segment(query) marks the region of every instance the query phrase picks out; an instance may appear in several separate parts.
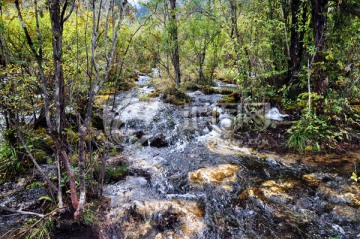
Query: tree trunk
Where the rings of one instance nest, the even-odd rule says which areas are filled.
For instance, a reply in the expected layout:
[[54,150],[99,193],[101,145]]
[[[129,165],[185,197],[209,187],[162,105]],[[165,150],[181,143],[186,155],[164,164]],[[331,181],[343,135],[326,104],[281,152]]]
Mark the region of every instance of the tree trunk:
[[232,39],[234,50],[236,57],[236,64],[239,75],[241,72],[240,67],[240,62],[241,58],[240,53],[240,41],[241,43],[240,35],[238,29],[237,19],[238,17],[238,12],[237,1],[235,0],[230,0],[229,2],[231,25],[231,31],[230,36]]
[[[303,53],[303,45],[302,47],[303,35],[299,30],[299,22],[298,15],[301,9],[301,0],[292,0],[291,5],[291,29],[290,58],[288,61],[288,76],[286,82],[287,83],[289,83],[293,78],[294,80],[294,74],[295,74],[297,70],[299,70]],[[304,12],[306,12],[304,8]]]
[[323,95],[327,89],[328,84],[326,71],[323,67],[319,67],[316,63],[325,62],[324,52],[326,49],[326,41],[325,32],[327,16],[328,7],[328,0],[311,0],[312,10],[312,25],[313,29],[314,43],[316,48],[316,52],[315,52],[313,64],[315,64],[314,69],[313,77],[314,81],[314,89],[317,94]]
[[64,93],[64,82],[63,71],[61,62],[62,52],[62,41],[63,25],[64,21],[70,17],[73,7],[65,18],[64,14],[68,3],[66,0],[62,9],[61,8],[62,2],[59,0],[48,0],[48,6],[50,15],[52,30],[53,60],[55,87],[55,106],[56,112],[55,117],[56,123],[54,126],[51,120],[50,100],[49,99],[48,84],[43,67],[43,60],[41,38],[42,40],[37,11],[37,2],[35,2],[36,14],[36,27],[39,44],[39,51],[36,50],[33,41],[22,16],[19,0],[15,0],[14,4],[15,4],[18,14],[19,20],[26,38],[27,45],[28,45],[38,64],[39,76],[42,85],[44,97],[44,109],[47,127],[47,133],[51,136],[54,141],[57,153],[63,162],[65,166],[69,179],[72,205],[76,210],[78,207],[78,201],[77,197],[74,172],[72,168],[67,154],[65,138],[61,136],[65,126]]
[[53,61],[54,72],[55,92],[55,98],[56,112],[55,117],[56,135],[52,134],[53,138],[57,138],[57,149],[64,164],[69,178],[70,189],[72,205],[76,211],[78,207],[78,199],[76,190],[75,179],[75,175],[71,165],[68,158],[65,147],[67,145],[65,137],[63,135],[63,131],[65,127],[66,118],[65,115],[65,111],[64,80],[62,64],[62,42],[64,17],[63,14],[66,8],[66,4],[61,10],[61,0],[49,0],[48,3],[49,7],[52,30]]
[[171,10],[170,17],[170,35],[172,47],[172,54],[171,58],[174,69],[175,78],[175,82],[178,88],[181,81],[180,60],[179,55],[178,34],[178,29],[176,15],[176,0],[170,0],[170,6]]
[[55,86],[56,110],[56,114],[55,118],[56,122],[56,129],[60,137],[63,138],[61,135],[63,130],[65,127],[65,118],[64,95],[64,79],[62,65],[62,45],[63,25],[61,17],[61,7],[60,0],[49,0],[49,7],[51,20],[52,32],[53,59],[54,74]]
[[74,218],[77,219],[83,213],[84,207],[86,200],[86,195],[85,176],[84,172],[85,166],[85,140],[87,128],[81,124],[80,119],[80,114],[78,117],[78,124],[79,130],[78,128],[79,136],[79,174],[80,194],[78,207],[74,215]]

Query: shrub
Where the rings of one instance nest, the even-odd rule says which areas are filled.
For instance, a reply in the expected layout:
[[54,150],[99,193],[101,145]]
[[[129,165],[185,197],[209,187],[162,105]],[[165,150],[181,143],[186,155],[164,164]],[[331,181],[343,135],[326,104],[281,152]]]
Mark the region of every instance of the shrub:
[[12,178],[19,174],[23,169],[16,155],[16,149],[6,144],[2,144],[1,146],[0,144],[0,180],[1,184],[2,182]]

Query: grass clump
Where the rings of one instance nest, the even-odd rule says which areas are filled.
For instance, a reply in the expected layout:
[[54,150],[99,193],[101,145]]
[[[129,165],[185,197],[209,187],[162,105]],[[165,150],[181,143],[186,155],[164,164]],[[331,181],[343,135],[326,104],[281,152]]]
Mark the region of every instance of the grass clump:
[[110,166],[105,169],[105,182],[109,183],[118,181],[124,178],[127,174],[128,170],[128,166],[123,164],[119,164],[121,165],[114,166]]

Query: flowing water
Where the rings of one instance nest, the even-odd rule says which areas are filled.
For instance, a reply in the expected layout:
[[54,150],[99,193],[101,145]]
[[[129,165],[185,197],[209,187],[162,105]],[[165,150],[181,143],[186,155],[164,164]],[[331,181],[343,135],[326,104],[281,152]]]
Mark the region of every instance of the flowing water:
[[[335,155],[315,158],[296,155],[279,156],[271,154],[263,154],[242,146],[232,139],[230,128],[233,118],[226,110],[219,109],[215,103],[223,96],[219,94],[207,95],[199,91],[188,93],[192,100],[191,104],[184,106],[175,106],[163,103],[159,97],[141,102],[141,96],[154,91],[149,77],[141,76],[138,82],[138,87],[116,96],[114,107],[110,106],[105,109],[104,114],[105,123],[115,143],[122,146],[124,150],[121,156],[109,159],[109,165],[126,162],[129,166],[129,175],[123,180],[105,186],[104,195],[110,199],[109,205],[101,220],[103,221],[100,233],[102,238],[202,238],[206,239],[219,238],[360,238],[360,185],[349,178],[355,165],[359,163],[360,155],[355,152],[349,152],[340,157]],[[224,85],[228,88],[237,86],[231,85]],[[224,87],[219,83],[218,88]]]
[[[107,163],[109,167],[114,167],[118,164],[129,164],[126,178],[117,182],[106,184],[103,195],[110,200],[105,210],[99,214],[100,228],[100,238],[118,239],[129,238],[195,238],[202,239],[255,238],[360,238],[360,185],[349,178],[360,160],[359,151],[321,156],[289,155],[280,156],[272,153],[261,153],[241,145],[232,136],[232,126],[237,119],[231,111],[216,103],[224,96],[220,94],[207,95],[200,91],[188,93],[192,100],[190,104],[183,106],[175,106],[162,102],[161,97],[149,99],[143,96],[156,90],[151,86],[151,78],[147,76],[140,76],[137,87],[115,96],[104,110],[104,121],[107,134],[112,136],[113,144],[124,150],[119,156],[110,158]],[[39,198],[46,195],[45,189],[41,187],[28,186],[30,178],[20,177],[13,182],[8,182],[0,186],[0,206],[31,211],[43,206]],[[16,227],[20,219],[26,219],[24,215],[6,214],[0,217],[0,235],[9,229]],[[64,231],[62,237],[87,238],[93,231],[84,232],[80,230],[78,234]],[[279,120],[285,117],[275,109],[267,109],[264,115]],[[218,91],[236,89],[236,85],[219,83],[215,86]],[[43,165],[45,172],[56,173],[53,165]]]

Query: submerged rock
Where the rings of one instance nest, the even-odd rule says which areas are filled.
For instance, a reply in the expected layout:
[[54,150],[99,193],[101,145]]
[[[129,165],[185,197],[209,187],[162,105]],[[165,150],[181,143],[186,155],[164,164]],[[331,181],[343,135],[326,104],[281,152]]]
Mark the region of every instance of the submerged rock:
[[260,205],[265,208],[269,203],[288,203],[292,201],[293,197],[291,194],[292,189],[300,185],[299,181],[291,180],[280,180],[278,181],[270,180],[263,183],[258,187],[248,189],[241,193],[240,198],[242,200],[250,200],[255,201],[257,205]]
[[199,140],[204,141],[209,150],[215,153],[217,153],[225,155],[251,155],[251,149],[244,147],[239,147],[239,145],[234,142],[230,140],[220,138],[221,132],[220,133],[215,130],[204,136],[199,138]]
[[117,214],[109,214],[107,218],[107,229],[103,230],[102,232],[101,238],[156,238],[176,239],[199,238],[205,228],[205,225],[203,220],[204,212],[195,202],[176,200],[149,200],[147,201],[135,201],[131,204],[127,204],[115,210]]
[[220,184],[227,189],[231,189],[228,184],[235,182],[237,179],[236,173],[239,169],[240,168],[236,165],[226,164],[216,166],[212,167],[204,168],[194,171],[188,173],[188,179],[194,186],[198,186],[202,184],[211,184],[213,183]]
[[330,179],[334,179],[337,175],[336,174],[322,173],[310,173],[312,174],[307,174],[302,176],[302,180],[309,186],[314,187],[318,187],[321,183],[322,181]]

